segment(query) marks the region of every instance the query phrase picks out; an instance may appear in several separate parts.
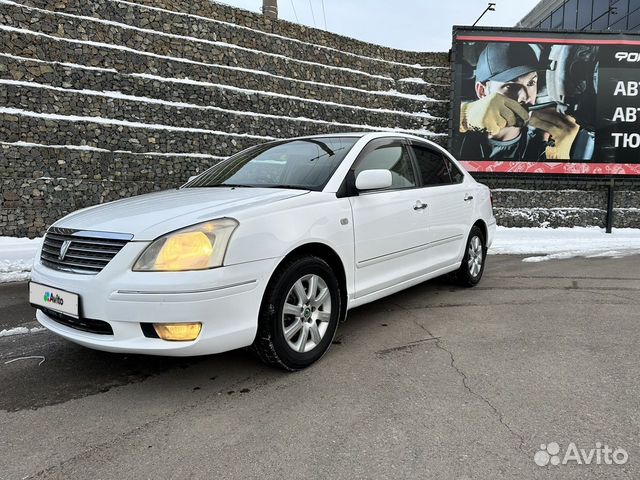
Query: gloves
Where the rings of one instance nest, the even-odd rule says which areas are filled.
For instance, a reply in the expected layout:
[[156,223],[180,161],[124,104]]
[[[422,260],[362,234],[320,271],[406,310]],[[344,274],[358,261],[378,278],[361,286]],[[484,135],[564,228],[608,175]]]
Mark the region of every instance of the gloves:
[[476,101],[461,104],[460,127],[460,132],[464,133],[471,130],[480,131],[484,131],[492,135],[496,135],[502,128],[522,125],[529,120],[529,113],[517,102],[499,93],[494,93]]
[[542,111],[532,112],[529,124],[533,127],[545,131],[545,140],[548,141],[550,136],[554,144],[546,147],[546,158],[550,160],[554,160],[562,159],[566,160],[571,158],[570,153],[572,145],[581,127],[572,116],[559,113],[554,110],[540,110]]

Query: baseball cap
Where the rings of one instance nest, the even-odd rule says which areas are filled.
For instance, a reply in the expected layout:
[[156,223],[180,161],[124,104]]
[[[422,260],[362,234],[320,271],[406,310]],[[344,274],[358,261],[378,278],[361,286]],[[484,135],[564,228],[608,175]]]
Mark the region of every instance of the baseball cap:
[[477,82],[485,82],[489,80],[504,82],[508,82],[528,73],[539,69],[539,62],[535,53],[531,47],[525,43],[517,43],[490,43],[482,52],[479,57],[475,73]]

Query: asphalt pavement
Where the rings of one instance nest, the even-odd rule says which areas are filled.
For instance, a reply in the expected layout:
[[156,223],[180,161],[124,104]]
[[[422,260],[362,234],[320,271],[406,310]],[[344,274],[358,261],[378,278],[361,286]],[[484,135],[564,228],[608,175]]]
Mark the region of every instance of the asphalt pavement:
[[[327,356],[307,370],[291,374],[265,367],[244,350],[200,358],[180,359],[99,353],[67,342],[44,330],[0,339],[0,479],[46,478],[59,479],[187,478],[326,479],[457,479],[640,478],[640,257],[579,259],[526,263],[518,256],[490,256],[484,279],[476,289],[461,289],[440,278],[350,312]],[[0,329],[36,325],[25,283],[0,285]],[[604,464],[604,445],[627,453],[624,464]],[[564,462],[570,444],[594,456]]]

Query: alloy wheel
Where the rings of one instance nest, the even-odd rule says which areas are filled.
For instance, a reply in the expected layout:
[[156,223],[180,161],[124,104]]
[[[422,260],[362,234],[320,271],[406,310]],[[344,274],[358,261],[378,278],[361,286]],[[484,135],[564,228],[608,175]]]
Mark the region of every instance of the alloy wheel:
[[470,239],[468,250],[468,264],[469,272],[472,277],[477,277],[481,271],[484,257],[483,247],[481,239],[477,236],[475,236]]
[[331,294],[326,282],[318,275],[310,274],[302,277],[296,281],[288,292],[283,309],[282,318],[282,330],[286,341],[289,347],[296,352],[302,353],[311,351],[319,344],[327,331],[331,317]]

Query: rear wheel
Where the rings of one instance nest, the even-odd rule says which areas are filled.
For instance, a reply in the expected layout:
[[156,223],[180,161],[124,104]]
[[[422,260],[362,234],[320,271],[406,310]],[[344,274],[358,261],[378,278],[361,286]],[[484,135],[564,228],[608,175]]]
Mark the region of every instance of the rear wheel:
[[261,307],[257,334],[253,347],[259,358],[267,364],[289,370],[297,370],[307,367],[319,359],[329,348],[336,331],[342,306],[339,284],[330,267],[325,261],[317,257],[301,257],[293,259],[278,269],[269,283]]
[[460,267],[455,273],[456,282],[462,286],[468,287],[472,287],[478,284],[483,274],[485,263],[487,249],[483,231],[475,224],[471,230],[468,238],[462,263]]

